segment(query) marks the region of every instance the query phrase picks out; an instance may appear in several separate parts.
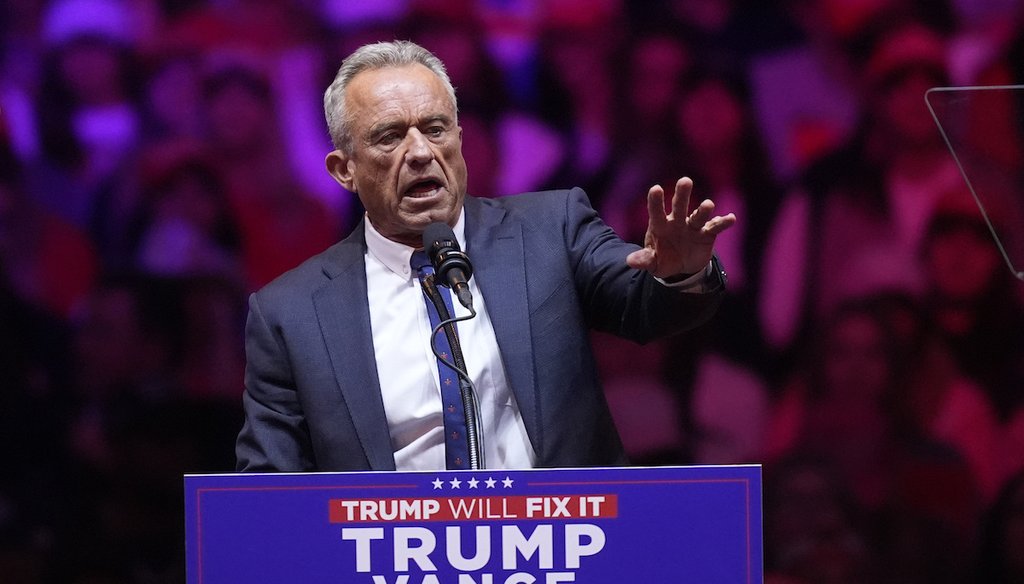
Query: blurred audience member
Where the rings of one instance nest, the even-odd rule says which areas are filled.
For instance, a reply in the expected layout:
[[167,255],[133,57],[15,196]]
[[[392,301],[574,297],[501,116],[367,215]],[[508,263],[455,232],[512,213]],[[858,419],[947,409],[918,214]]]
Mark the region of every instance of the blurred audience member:
[[612,22],[600,22],[577,27],[568,25],[564,28],[546,30],[542,54],[545,61],[542,70],[547,76],[549,93],[541,103],[544,118],[556,124],[564,139],[561,163],[555,174],[541,184],[547,189],[554,184],[571,184],[579,186],[592,195],[596,206],[600,201],[612,160],[616,112],[614,72],[611,65],[620,46],[621,34]]
[[[676,34],[664,32],[650,33],[646,31],[635,35],[629,46],[629,53],[622,72],[625,82],[615,85],[623,111],[614,117],[617,148],[613,152],[616,161],[606,185],[602,185],[603,199],[600,207],[602,218],[625,239],[640,243],[646,228],[643,193],[651,186],[649,182],[670,183],[681,170],[678,163],[687,156],[680,156],[676,109],[683,78],[693,67],[690,47]],[[692,172],[684,168],[681,172]]]
[[766,230],[775,212],[780,193],[772,177],[752,115],[748,108],[748,95],[744,86],[724,75],[698,75],[690,77],[683,86],[676,112],[675,128],[680,138],[677,164],[685,164],[704,197],[712,198],[720,212],[734,212],[739,216],[756,217],[720,245],[719,255],[729,268],[729,293],[720,314],[711,324],[721,330],[714,349],[761,373],[765,365],[764,347],[754,308],[759,292],[761,257],[764,250]]
[[241,230],[242,257],[248,288],[255,289],[337,241],[337,223],[320,202],[308,195],[297,181],[286,161],[269,83],[262,74],[238,63],[216,71],[205,81],[205,108],[209,133],[209,148],[216,156],[215,162],[226,181],[228,198]]
[[877,509],[884,505],[891,491],[893,478],[889,470],[894,451],[895,429],[886,409],[901,381],[900,368],[902,361],[898,346],[882,321],[866,306],[854,303],[840,307],[822,327],[804,366],[784,388],[777,403],[765,444],[767,460],[778,459],[795,450],[806,450],[833,461],[861,506]]
[[202,65],[200,55],[188,50],[175,48],[164,48],[157,54],[150,57],[144,94],[143,121],[144,136],[149,143],[173,142],[179,140],[201,141],[205,134],[202,116]]
[[61,0],[48,7],[43,25],[44,40],[48,43],[48,58],[37,102],[42,158],[34,165],[30,183],[33,198],[90,233],[105,262],[116,263],[122,259],[124,228],[134,204],[134,190],[130,176],[130,165],[141,134],[141,124],[138,102],[140,83],[137,56],[132,49],[133,22],[127,6],[117,0]]
[[135,265],[144,272],[164,276],[217,275],[230,279],[240,272],[241,238],[236,218],[228,200],[224,183],[211,163],[204,159],[201,152],[172,148],[167,150],[152,150],[152,162],[132,230],[135,254]]
[[1020,282],[1013,278],[993,240],[989,228],[970,199],[935,216],[929,226],[922,248],[922,261],[928,282],[926,304],[928,315],[952,350],[959,368],[981,384],[1001,417],[1005,419],[1024,403],[1020,389],[1024,384],[1024,308],[1020,301]]

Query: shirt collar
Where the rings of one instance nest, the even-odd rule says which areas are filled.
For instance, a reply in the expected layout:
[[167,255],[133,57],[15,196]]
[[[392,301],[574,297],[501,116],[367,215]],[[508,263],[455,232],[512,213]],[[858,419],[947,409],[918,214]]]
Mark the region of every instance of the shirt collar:
[[[411,278],[410,261],[414,248],[388,239],[376,230],[367,215],[364,222],[364,234],[368,252],[392,272],[404,278]],[[465,212],[464,207],[460,212],[459,217],[453,231],[461,249],[465,250],[464,223]]]

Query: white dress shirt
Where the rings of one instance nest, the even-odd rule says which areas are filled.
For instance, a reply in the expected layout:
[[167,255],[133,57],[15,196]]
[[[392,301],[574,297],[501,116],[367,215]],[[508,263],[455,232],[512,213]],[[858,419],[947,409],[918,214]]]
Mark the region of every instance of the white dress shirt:
[[[445,446],[438,368],[429,344],[432,330],[417,275],[409,267],[414,248],[384,238],[367,219],[364,224],[367,249],[365,260],[371,328],[377,368],[397,471],[445,469]],[[456,323],[467,369],[477,391],[484,458],[487,468],[532,468],[537,457],[528,437],[519,408],[509,386],[484,298],[474,278],[469,282],[477,317]],[[463,214],[453,229],[462,249],[471,257],[472,251],[465,246]],[[455,316],[467,316],[470,312],[455,301]]]

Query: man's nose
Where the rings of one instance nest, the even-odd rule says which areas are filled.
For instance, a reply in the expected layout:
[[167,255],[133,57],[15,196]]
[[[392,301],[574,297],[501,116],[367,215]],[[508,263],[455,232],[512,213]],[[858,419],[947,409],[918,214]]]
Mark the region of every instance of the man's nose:
[[406,161],[411,165],[423,164],[431,161],[434,156],[428,139],[417,128],[411,128],[407,135],[409,142],[408,148],[406,152]]

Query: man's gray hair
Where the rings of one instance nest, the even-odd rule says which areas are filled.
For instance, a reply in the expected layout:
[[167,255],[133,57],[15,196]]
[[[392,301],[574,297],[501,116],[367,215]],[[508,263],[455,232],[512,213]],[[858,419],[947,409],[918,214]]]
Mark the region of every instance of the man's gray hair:
[[394,67],[402,67],[417,64],[423,65],[439,77],[446,89],[457,112],[457,103],[454,89],[442,62],[428,50],[410,41],[393,41],[363,45],[343,61],[333,81],[324,94],[324,111],[331,139],[335,148],[350,155],[353,147],[353,137],[351,133],[351,119],[345,108],[345,90],[353,78],[362,71]]

